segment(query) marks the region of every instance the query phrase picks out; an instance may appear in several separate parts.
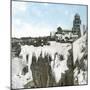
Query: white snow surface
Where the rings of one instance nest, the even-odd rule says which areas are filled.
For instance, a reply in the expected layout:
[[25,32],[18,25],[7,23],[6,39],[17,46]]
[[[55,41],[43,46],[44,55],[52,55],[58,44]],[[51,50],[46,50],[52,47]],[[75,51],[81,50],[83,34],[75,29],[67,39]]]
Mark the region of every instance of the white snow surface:
[[73,57],[74,61],[74,65],[75,63],[75,62],[77,59],[77,57],[79,61],[80,60],[84,54],[84,52],[81,53],[82,48],[87,48],[86,44],[85,41],[86,43],[87,34],[86,34],[80,38],[73,43],[73,55],[74,59]]
[[[73,43],[73,53],[74,65],[77,59],[80,64],[80,61],[83,56],[86,52],[85,51],[87,48],[86,42],[87,38],[87,34],[86,34],[79,39]],[[79,70],[77,66],[74,70],[74,84],[78,85],[87,84],[87,78],[88,74],[87,76],[87,70],[83,71],[82,69]],[[88,61],[85,59],[83,60],[84,66],[82,66],[87,68],[88,64]],[[84,47],[85,50],[82,52],[81,52]],[[87,52],[88,52],[88,51],[87,50]]]

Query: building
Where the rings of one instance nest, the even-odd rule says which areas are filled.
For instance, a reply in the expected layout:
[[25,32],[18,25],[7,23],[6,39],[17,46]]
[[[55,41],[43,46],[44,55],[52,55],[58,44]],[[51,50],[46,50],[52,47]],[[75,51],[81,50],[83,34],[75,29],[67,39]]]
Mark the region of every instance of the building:
[[78,37],[81,37],[81,28],[80,30],[81,20],[79,14],[75,14],[73,22],[73,26],[72,31],[73,35],[78,35]]
[[63,40],[67,39],[70,40],[68,39],[73,39],[73,41],[79,38],[80,36],[81,38],[81,28],[80,30],[81,20],[79,14],[75,14],[73,22],[73,25],[72,30],[67,30],[69,29],[64,30],[60,27],[58,27],[56,32],[54,33],[50,33],[50,37],[55,39],[52,40],[56,39],[54,40],[62,41],[63,38]]

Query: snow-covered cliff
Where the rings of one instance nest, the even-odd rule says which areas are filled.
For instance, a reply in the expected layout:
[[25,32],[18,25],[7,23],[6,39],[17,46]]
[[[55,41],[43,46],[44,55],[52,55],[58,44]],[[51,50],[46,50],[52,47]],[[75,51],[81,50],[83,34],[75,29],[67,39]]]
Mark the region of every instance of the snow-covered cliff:
[[88,68],[88,48],[87,44],[88,46],[87,41],[87,34],[84,35],[76,41],[73,43],[73,53],[74,67],[75,67],[74,72],[74,84],[77,85],[87,84],[87,76],[88,72],[87,74],[88,70],[87,72]]

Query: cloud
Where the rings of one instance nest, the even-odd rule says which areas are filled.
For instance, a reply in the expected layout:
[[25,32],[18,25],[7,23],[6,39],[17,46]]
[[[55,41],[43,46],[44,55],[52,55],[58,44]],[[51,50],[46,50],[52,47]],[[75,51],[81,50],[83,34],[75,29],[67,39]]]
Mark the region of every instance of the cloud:
[[66,16],[69,15],[69,11],[66,10],[65,13]]
[[42,25],[38,24],[36,25],[32,25],[28,23],[22,23],[24,24],[20,26],[22,27],[18,27],[14,24],[12,24],[12,37],[19,37],[17,38],[22,37],[27,37],[31,36],[32,37],[45,36],[49,35],[51,30],[52,30],[52,28],[46,25]]
[[20,19],[15,19],[15,24],[19,26],[20,24],[21,26],[21,22],[22,23]]
[[75,14],[70,14],[70,20],[73,24],[74,16]]
[[12,4],[12,14],[14,15],[21,12],[25,12],[27,8],[27,2],[17,2],[13,1]]
[[36,9],[35,7],[31,9],[33,15],[38,16],[38,17],[42,16],[42,15],[41,11],[37,8]]
[[44,3],[42,4],[46,7],[51,5],[52,4],[46,3]]
[[[12,37],[26,37],[30,36],[33,37],[42,36],[46,36],[50,34],[51,28],[49,25],[42,24],[41,22],[36,24],[30,24],[34,21],[30,22],[23,22],[23,20],[26,20],[26,16],[25,18],[21,17],[18,17],[22,14],[24,14],[28,12],[26,11],[28,7],[28,6],[27,2],[12,2],[12,12],[13,10],[12,14],[13,12],[12,18],[13,16],[12,21]],[[39,8],[33,7],[35,8],[31,8],[31,13],[36,16],[41,17],[42,15],[41,10],[40,12]],[[29,7],[34,5],[32,4],[34,3],[31,3],[30,2]],[[47,6],[47,3],[43,4],[46,6]]]

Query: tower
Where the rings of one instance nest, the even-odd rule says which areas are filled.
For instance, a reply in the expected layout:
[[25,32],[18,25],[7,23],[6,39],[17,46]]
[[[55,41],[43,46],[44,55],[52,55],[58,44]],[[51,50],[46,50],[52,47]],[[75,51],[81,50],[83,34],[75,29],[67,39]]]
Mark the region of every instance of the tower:
[[78,35],[78,37],[81,37],[81,29],[80,31],[81,20],[79,14],[75,14],[73,22],[73,26],[72,31],[73,35]]

